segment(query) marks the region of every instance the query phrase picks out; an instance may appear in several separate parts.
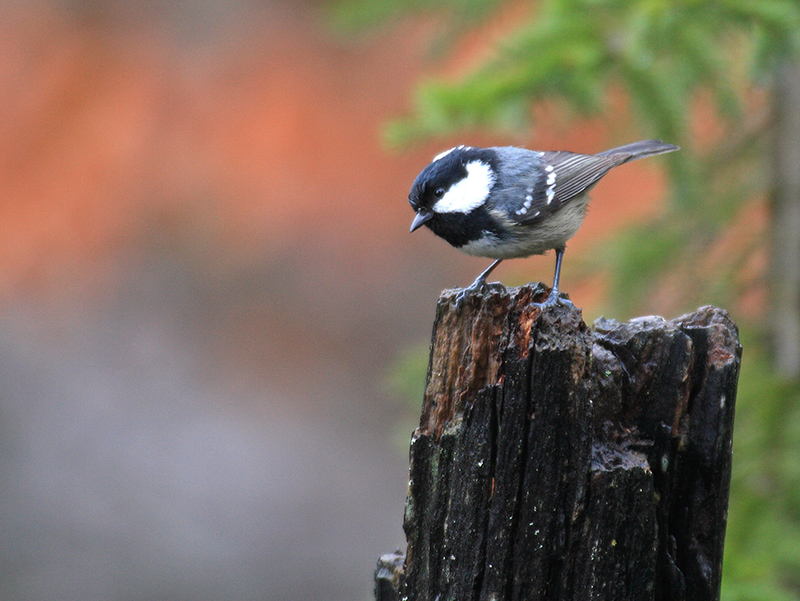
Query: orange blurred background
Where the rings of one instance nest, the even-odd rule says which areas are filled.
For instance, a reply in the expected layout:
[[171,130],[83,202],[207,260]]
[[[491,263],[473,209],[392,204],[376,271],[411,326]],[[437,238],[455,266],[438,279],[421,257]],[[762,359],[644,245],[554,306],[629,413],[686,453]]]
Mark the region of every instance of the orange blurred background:
[[[454,69],[482,43],[473,37],[449,65],[430,65],[425,59],[431,24],[407,22],[360,40],[344,40],[331,33],[322,3],[281,0],[223,2],[143,2],[3,3],[0,24],[0,349],[0,529],[0,600],[180,599],[369,599],[377,556],[404,544],[401,527],[408,459],[391,441],[404,408],[385,391],[386,369],[405,348],[428,338],[439,290],[469,283],[489,261],[463,256],[426,231],[409,236],[408,188],[430,157],[456,139],[395,155],[381,145],[379,131],[387,119],[407,109],[415,81],[431,69]],[[636,164],[609,176],[596,191],[590,217],[569,248],[577,254],[598,236],[657,210],[662,189],[657,164]],[[601,124],[574,130],[544,127],[532,138],[490,142],[595,152],[627,140],[610,139]],[[552,279],[552,257],[505,263],[495,274],[507,283]],[[588,308],[601,292],[603,278],[571,289],[568,252],[562,286]]]

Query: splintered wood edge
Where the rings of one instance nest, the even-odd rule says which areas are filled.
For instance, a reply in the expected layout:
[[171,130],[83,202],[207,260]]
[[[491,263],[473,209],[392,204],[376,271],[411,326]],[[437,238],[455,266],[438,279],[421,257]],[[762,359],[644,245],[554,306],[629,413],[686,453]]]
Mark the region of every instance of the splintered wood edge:
[[[457,300],[459,290],[446,290],[440,297],[433,331],[426,388],[418,433],[434,435],[438,439],[445,428],[457,421],[478,391],[503,382],[502,358],[509,347],[513,347],[523,358],[527,356],[532,344],[531,337],[536,323],[543,315],[541,308],[533,304],[545,300],[548,290],[540,284],[508,289],[498,286],[491,286],[485,291],[468,295],[459,307]],[[574,307],[558,305],[545,310],[548,318],[569,322],[585,330],[580,310]]]

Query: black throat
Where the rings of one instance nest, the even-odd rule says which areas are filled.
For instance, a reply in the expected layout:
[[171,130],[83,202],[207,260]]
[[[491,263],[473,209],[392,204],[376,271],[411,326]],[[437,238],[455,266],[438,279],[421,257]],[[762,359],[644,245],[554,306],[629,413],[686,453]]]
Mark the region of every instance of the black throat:
[[458,212],[436,214],[426,225],[438,236],[445,240],[454,247],[459,248],[470,242],[480,239],[488,232],[495,235],[499,234],[496,221],[482,205],[467,214]]

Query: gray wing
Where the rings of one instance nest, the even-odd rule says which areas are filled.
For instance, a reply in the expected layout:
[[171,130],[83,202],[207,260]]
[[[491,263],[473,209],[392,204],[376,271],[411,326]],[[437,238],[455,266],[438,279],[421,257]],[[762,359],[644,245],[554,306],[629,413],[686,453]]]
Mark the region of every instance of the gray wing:
[[676,151],[679,147],[656,140],[644,140],[612,149],[593,155],[580,154],[567,151],[536,152],[506,147],[498,149],[498,157],[513,168],[507,171],[512,175],[505,182],[508,193],[503,204],[509,217],[520,224],[529,225],[542,221],[560,209],[565,203],[586,193],[611,169],[626,162],[650,156]]
[[[569,201],[587,191],[594,185],[612,168],[624,162],[617,156],[598,156],[579,154],[566,151],[536,153],[536,159],[528,163],[526,173],[518,173],[516,178],[511,177],[506,181],[507,199],[503,204],[506,208],[506,214],[514,221],[523,225],[530,225],[545,220]],[[519,160],[520,156],[514,157],[509,154],[509,158]]]
[[609,170],[623,162],[618,155],[607,156],[578,154],[565,151],[544,152],[542,157],[544,173],[547,179],[543,190],[545,203],[554,204],[558,207],[569,200],[586,192],[598,182]]

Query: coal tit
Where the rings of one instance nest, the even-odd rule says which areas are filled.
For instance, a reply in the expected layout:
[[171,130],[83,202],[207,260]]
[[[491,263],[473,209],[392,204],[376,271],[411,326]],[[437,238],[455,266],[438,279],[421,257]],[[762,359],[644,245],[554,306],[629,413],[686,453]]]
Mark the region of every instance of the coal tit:
[[542,254],[553,248],[556,253],[554,282],[549,297],[541,306],[567,301],[560,299],[558,289],[562,259],[567,241],[577,232],[585,216],[589,191],[611,169],[629,161],[676,151],[679,147],[656,140],[644,140],[592,155],[560,151],[542,152],[513,147],[485,148],[458,146],[440,154],[416,177],[409,195],[409,201],[416,214],[411,225],[411,233],[424,225],[458,249],[472,255],[496,259],[458,298],[459,305],[468,293],[486,286],[486,278],[502,260]]

